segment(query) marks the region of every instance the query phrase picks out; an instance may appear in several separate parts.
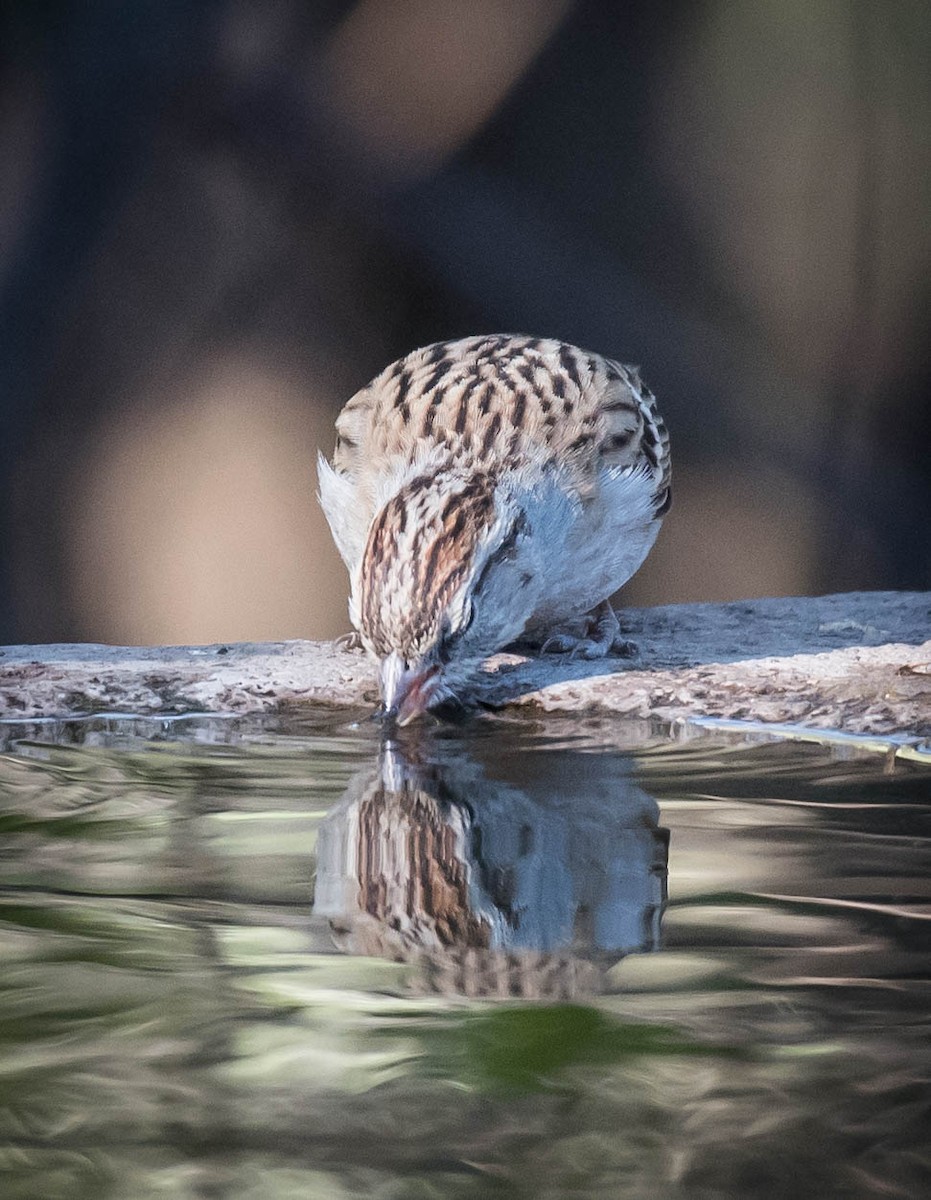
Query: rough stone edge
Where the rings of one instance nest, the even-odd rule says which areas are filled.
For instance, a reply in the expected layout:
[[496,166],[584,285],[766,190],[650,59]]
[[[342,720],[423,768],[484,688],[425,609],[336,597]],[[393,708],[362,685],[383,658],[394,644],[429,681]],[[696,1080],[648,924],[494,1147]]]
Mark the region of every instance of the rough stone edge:
[[[802,726],[919,741],[931,738],[931,593],[883,592],[808,598],[775,598],[718,605],[684,605],[622,611],[622,622],[641,647],[638,660],[593,663],[499,655],[488,663],[475,692],[490,705],[533,705],[546,712],[595,713],[668,721],[714,718]],[[374,703],[375,669],[361,654],[342,651],[331,643],[292,641],[188,647],[119,647],[88,644],[7,647],[0,650],[0,719],[25,721],[100,713],[169,714],[184,712],[251,713],[297,704],[365,707]]]

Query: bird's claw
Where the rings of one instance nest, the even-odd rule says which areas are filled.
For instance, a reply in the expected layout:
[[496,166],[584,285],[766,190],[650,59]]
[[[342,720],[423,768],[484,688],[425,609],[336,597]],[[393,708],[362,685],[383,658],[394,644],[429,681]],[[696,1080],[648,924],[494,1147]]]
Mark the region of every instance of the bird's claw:
[[595,660],[605,657],[612,652],[612,646],[604,642],[585,636],[580,637],[563,633],[559,633],[550,636],[541,648],[541,653],[567,656],[571,660],[581,659],[590,660]]
[[575,633],[568,630],[559,630],[550,635],[541,647],[541,654],[563,654],[572,659],[596,660],[612,655],[628,658],[638,655],[638,647],[621,636],[617,617],[609,603],[605,601],[595,612],[589,615],[584,633]]
[[336,647],[342,650],[349,651],[359,651],[363,649],[363,645],[360,634],[354,630],[349,633],[342,635],[335,640]]

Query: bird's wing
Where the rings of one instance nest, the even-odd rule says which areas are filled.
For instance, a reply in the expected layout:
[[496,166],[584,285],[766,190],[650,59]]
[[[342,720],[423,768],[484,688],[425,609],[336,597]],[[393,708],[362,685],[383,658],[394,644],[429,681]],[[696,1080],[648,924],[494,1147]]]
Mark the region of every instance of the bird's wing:
[[444,447],[454,460],[492,471],[554,465],[583,500],[597,494],[603,474],[636,471],[650,476],[657,518],[669,508],[669,438],[652,394],[634,369],[556,340],[503,334],[436,343],[399,358],[349,400],[336,421],[337,441],[331,470],[342,481],[338,486],[321,474],[321,495],[338,543],[337,526],[348,519],[330,511],[351,498],[355,511],[350,532],[342,531],[342,540],[354,558],[361,554],[364,532],[357,536],[357,526],[367,527],[392,490],[409,476],[410,469]]

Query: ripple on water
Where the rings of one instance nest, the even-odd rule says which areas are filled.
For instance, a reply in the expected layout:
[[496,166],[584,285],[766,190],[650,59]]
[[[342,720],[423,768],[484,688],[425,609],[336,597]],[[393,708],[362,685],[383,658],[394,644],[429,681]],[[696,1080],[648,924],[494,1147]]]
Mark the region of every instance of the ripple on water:
[[381,746],[376,724],[327,712],[280,719],[114,717],[3,727],[0,760],[0,1124],[5,1196],[454,1197],[833,1197],[931,1195],[927,1153],[929,842],[931,771],[918,748],[844,740],[797,741],[785,731],[680,728],[670,733],[603,721],[490,721],[432,730]]

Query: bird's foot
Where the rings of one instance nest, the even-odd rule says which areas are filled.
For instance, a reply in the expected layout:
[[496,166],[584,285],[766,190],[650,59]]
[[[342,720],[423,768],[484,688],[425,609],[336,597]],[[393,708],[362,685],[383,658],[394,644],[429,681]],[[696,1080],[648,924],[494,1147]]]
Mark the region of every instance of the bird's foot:
[[572,658],[595,660],[611,655],[626,657],[635,657],[639,650],[636,645],[622,637],[617,616],[607,599],[595,610],[584,618],[581,626],[582,632],[578,632],[579,627],[553,631],[540,648],[542,654],[565,654]]
[[349,651],[359,651],[363,649],[363,644],[359,633],[355,629],[349,633],[342,635],[335,640],[336,647],[342,650]]

